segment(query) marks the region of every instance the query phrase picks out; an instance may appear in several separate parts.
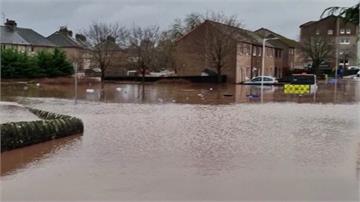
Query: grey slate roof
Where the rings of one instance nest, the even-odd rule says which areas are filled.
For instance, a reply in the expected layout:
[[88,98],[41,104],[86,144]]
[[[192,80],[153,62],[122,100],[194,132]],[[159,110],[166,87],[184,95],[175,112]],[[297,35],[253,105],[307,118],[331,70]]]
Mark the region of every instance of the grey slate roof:
[[29,45],[37,46],[54,47],[55,47],[55,45],[38,33],[31,29],[25,28],[15,27],[13,31],[8,28],[8,27],[4,26],[0,26],[0,43],[5,44]]
[[78,40],[60,31],[57,31],[46,38],[57,46],[64,48],[78,48],[87,49],[91,49],[91,45],[86,41]]
[[58,31],[47,37],[48,41],[49,40],[53,43],[59,47],[61,47],[66,48],[64,47],[73,48],[82,48],[82,46],[71,37],[66,35],[65,34]]

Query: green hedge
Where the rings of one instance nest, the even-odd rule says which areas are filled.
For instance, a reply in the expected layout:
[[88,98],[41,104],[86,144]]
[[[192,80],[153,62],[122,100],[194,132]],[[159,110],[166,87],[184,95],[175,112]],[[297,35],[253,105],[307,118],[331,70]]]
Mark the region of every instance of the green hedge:
[[42,142],[75,134],[81,134],[84,129],[82,121],[80,119],[70,116],[53,113],[35,109],[29,108],[28,109],[40,118],[45,120],[32,121],[28,122],[12,122],[8,123],[0,124],[1,130],[1,152],[22,147]]
[[64,52],[58,49],[54,49],[54,51],[50,52],[45,51],[41,51],[33,55],[30,55],[26,52],[20,52],[14,49],[2,49],[1,52],[1,78],[28,78],[45,77],[49,77],[64,76],[73,74],[73,67],[71,63],[67,61],[66,57]]

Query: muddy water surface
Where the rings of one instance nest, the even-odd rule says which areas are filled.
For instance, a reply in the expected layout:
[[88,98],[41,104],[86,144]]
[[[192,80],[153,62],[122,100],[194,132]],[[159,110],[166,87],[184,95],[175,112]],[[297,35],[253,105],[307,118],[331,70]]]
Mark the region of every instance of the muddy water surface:
[[220,201],[233,200],[260,200],[359,201],[359,172],[357,163],[359,156],[359,111],[360,107],[355,92],[339,90],[340,95],[352,93],[346,99],[341,96],[334,99],[345,101],[337,104],[299,103],[303,97],[297,98],[288,102],[267,102],[263,104],[237,104],[232,100],[229,105],[224,103],[228,97],[220,99],[218,105],[204,104],[200,101],[195,104],[186,103],[186,97],[181,96],[184,100],[185,104],[151,102],[143,104],[135,103],[116,103],[94,102],[80,99],[78,104],[74,105],[71,99],[22,97],[11,98],[25,105],[45,110],[77,116],[84,121],[85,129],[83,136],[74,136],[3,153],[2,157],[1,172],[2,200],[42,201],[59,200],[67,201],[90,200],[104,201],[139,200],[147,201],[172,200],[180,201],[199,200],[216,200]]

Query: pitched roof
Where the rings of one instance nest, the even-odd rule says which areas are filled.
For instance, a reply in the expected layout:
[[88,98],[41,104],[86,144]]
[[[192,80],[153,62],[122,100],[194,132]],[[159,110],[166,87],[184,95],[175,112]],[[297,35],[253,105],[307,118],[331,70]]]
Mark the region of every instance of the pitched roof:
[[10,29],[6,26],[0,26],[0,33],[1,37],[0,38],[0,42],[4,44],[9,44],[26,45],[41,46],[54,47],[55,45],[48,40],[43,36],[31,29],[25,28],[15,27],[12,29]]
[[[263,37],[262,37],[256,33],[249,30],[244,29],[232,26],[217,22],[208,20],[204,21],[208,23],[209,23],[221,31],[222,31],[225,33],[233,33],[233,38],[238,41],[254,44],[258,45],[262,45],[263,39]],[[272,44],[267,42],[266,45],[266,46],[273,47],[273,45]]]
[[[217,22],[209,20],[205,20],[204,22],[199,25],[189,32],[184,35],[175,41],[179,41],[183,39],[195,30],[201,26],[206,24],[206,23],[212,26],[218,30],[225,34],[227,34],[231,33],[231,37],[235,40],[239,42],[243,42],[257,45],[261,46],[263,41],[262,37],[256,33],[249,30],[244,29],[237,27],[232,26]],[[266,41],[266,46],[271,47],[273,47],[273,45],[267,42]]]
[[352,22],[350,22],[346,21],[344,17],[340,16],[330,15],[324,18],[322,18],[317,21],[310,21],[303,24],[299,26],[300,28],[314,24],[324,21],[325,21],[332,18],[338,18],[342,20],[347,23],[351,23],[358,26],[358,25]]
[[77,42],[70,36],[64,33],[58,31],[54,33],[47,37],[47,39],[51,41],[53,43],[57,45],[55,46],[66,48],[66,47],[81,48],[81,45]]
[[[281,46],[280,43],[277,43],[280,41],[283,45],[294,48],[299,46],[299,43],[296,41],[288,38],[284,36],[274,32],[266,28],[261,28],[255,31],[255,33],[257,33],[263,37],[276,37],[280,39],[278,40],[269,41],[273,44],[278,44]],[[263,32],[269,33],[267,35],[263,35],[265,34]]]
[[309,21],[301,25],[300,26],[300,27],[307,26],[317,21]]

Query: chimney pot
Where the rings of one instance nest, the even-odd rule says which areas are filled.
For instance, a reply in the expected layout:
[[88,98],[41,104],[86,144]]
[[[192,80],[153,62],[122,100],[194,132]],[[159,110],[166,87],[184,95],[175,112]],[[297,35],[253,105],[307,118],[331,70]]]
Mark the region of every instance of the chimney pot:
[[11,30],[14,31],[15,27],[16,29],[17,24],[15,20],[12,20],[6,19],[6,22],[3,24]]
[[75,36],[76,40],[85,42],[86,41],[86,37],[84,35],[80,34],[76,34]]

